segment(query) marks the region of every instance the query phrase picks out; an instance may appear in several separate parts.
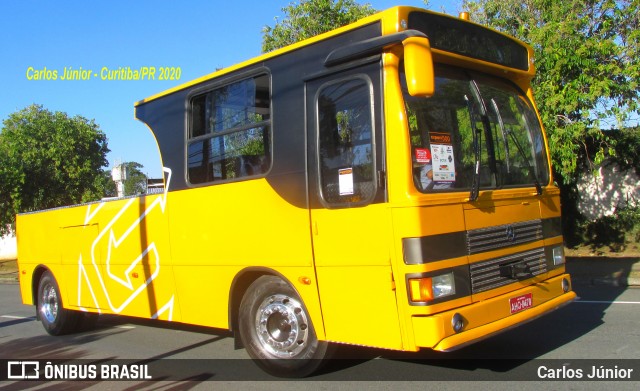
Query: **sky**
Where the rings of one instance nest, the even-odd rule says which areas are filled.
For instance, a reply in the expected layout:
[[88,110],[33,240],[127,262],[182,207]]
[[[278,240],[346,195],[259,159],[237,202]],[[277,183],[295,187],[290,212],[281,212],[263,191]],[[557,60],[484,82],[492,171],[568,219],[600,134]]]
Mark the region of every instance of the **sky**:
[[[262,27],[275,25],[275,18],[284,16],[282,8],[289,4],[290,0],[251,0],[221,1],[187,0],[179,2],[160,0],[89,2],[77,0],[59,1],[12,1],[2,1],[0,8],[0,121],[4,121],[9,115],[32,104],[39,104],[51,111],[60,111],[95,120],[107,137],[110,151],[107,157],[111,168],[117,162],[136,161],[144,166],[143,172],[152,178],[162,177],[162,164],[154,137],[146,125],[134,118],[134,103],[152,95],[261,54]],[[142,67],[155,67],[155,75],[144,80],[104,80],[107,71],[137,70]],[[379,11],[397,5],[425,6],[423,0],[360,0],[360,4],[369,3]],[[458,15],[461,1],[432,0],[428,2],[428,9]],[[62,80],[65,69],[97,75],[84,80]],[[168,67],[179,80],[159,80],[162,67]]]

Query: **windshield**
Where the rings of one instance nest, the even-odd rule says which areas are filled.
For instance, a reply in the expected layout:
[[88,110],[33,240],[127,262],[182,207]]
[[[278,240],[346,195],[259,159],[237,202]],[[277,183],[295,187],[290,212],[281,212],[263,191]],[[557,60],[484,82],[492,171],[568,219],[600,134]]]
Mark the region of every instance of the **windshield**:
[[451,191],[471,191],[471,198],[475,200],[474,189],[490,189],[535,186],[540,194],[540,184],[544,185],[549,182],[548,168],[544,140],[537,117],[527,97],[512,84],[503,80],[450,67],[436,67],[436,85],[435,94],[429,98],[412,97],[408,94],[405,80],[402,76],[404,97],[409,125],[415,186],[422,192]]

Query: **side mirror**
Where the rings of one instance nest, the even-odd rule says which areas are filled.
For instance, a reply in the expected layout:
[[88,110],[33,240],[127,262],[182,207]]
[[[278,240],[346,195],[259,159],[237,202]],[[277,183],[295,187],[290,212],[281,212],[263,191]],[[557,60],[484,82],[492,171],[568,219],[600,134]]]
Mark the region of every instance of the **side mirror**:
[[408,91],[411,96],[425,97],[429,97],[434,94],[435,86],[435,78],[433,68],[433,62],[430,44],[428,38],[422,37],[409,37],[402,41],[404,48],[404,65]]

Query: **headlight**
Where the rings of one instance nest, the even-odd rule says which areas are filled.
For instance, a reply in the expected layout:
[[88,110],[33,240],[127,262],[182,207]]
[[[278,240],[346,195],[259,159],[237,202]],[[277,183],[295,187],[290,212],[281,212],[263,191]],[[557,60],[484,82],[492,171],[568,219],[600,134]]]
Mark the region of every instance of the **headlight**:
[[553,264],[556,266],[560,265],[565,263],[565,260],[563,246],[557,246],[552,249]]
[[448,274],[437,276],[432,279],[432,283],[434,298],[437,298],[455,294],[455,284],[453,272]]
[[426,302],[455,294],[455,283],[454,272],[449,273],[432,277],[425,277],[413,279],[409,279],[409,285],[410,297],[412,302]]

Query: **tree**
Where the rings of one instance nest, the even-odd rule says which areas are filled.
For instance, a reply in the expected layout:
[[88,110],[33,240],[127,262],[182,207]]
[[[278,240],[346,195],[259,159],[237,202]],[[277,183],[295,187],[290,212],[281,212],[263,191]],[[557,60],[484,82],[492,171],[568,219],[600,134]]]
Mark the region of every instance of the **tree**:
[[147,176],[140,170],[144,167],[142,164],[135,162],[127,162],[123,164],[127,172],[126,179],[124,182],[124,194],[128,196],[128,195],[132,195],[145,194],[147,189]]
[[533,82],[535,96],[542,119],[548,133],[555,171],[567,185],[576,180],[576,168],[580,165],[578,150],[587,150],[586,140],[593,137],[598,146],[594,157],[596,164],[609,154],[614,154],[614,143],[603,130],[614,128],[623,129],[637,121],[640,110],[639,102],[640,90],[640,0],[463,0],[463,8],[470,11],[473,20],[519,38],[533,46],[535,53],[535,65],[538,73]]
[[353,0],[301,0],[299,3],[291,2],[287,7],[281,8],[285,15],[284,19],[280,20],[276,19],[275,27],[265,26],[262,31],[263,35],[262,52],[271,51],[346,25],[377,12],[369,4],[359,5]]
[[97,178],[96,176],[96,181],[95,185],[97,190],[102,196],[106,198],[117,197],[117,190],[116,185],[112,178],[111,170],[107,169],[102,171],[102,172]]
[[102,168],[107,165],[106,155],[109,151],[106,136],[95,122],[80,116],[69,117],[66,113],[49,111],[40,105],[33,105],[11,114],[3,122],[3,127],[0,133],[0,234],[6,233],[9,227],[15,225],[15,214],[25,212],[85,202],[98,199],[102,196],[98,178],[101,174]]

